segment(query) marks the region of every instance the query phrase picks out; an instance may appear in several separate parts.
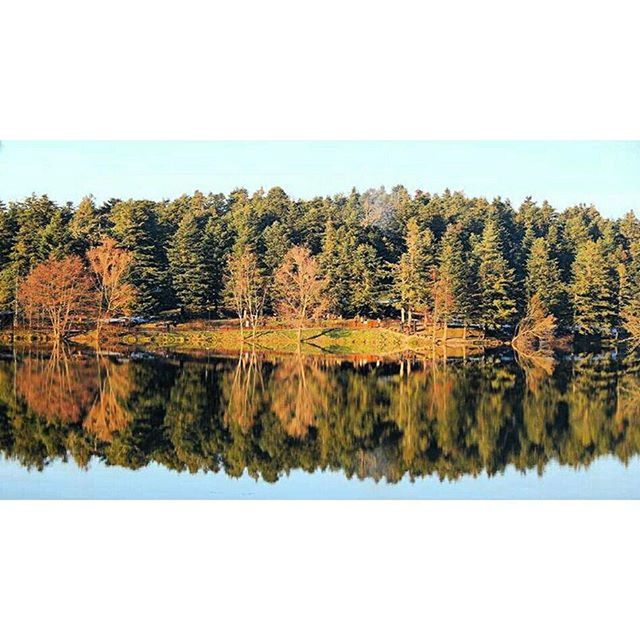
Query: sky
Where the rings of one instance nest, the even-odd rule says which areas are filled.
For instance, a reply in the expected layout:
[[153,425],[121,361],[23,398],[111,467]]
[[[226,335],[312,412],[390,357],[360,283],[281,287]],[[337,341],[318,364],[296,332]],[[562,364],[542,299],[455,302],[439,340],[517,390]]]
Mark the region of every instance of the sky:
[[632,209],[640,214],[640,142],[588,141],[563,142],[472,141],[434,142],[384,141],[244,141],[234,142],[120,141],[68,142],[2,141],[0,148],[0,200],[6,202],[23,198],[32,193],[45,193],[58,202],[77,201],[91,192],[99,202],[111,198],[171,198],[196,190],[227,193],[238,186],[252,191],[279,185],[294,198],[345,193],[355,187],[362,190],[383,185],[388,189],[399,183],[411,190],[440,192],[447,188],[464,191],[468,196],[483,196],[490,199],[499,195],[518,206],[527,195],[539,201],[546,199],[558,209],[582,202],[595,205],[605,216],[618,217]]

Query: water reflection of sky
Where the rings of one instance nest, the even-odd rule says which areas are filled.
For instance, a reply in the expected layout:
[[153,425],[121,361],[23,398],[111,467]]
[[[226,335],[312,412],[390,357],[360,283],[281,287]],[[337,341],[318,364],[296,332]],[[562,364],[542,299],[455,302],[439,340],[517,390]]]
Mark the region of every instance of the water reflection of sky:
[[94,461],[88,470],[81,470],[73,463],[53,462],[41,472],[28,470],[16,462],[3,460],[0,464],[0,499],[313,499],[635,499],[640,498],[640,458],[633,458],[626,466],[610,455],[595,460],[587,469],[575,469],[552,462],[547,466],[542,477],[534,470],[524,474],[510,467],[504,473],[488,478],[485,473],[476,478],[466,476],[454,482],[426,478],[412,482],[407,478],[393,485],[383,481],[348,479],[340,472],[317,472],[312,474],[295,470],[274,484],[254,480],[247,476],[237,479],[222,473],[179,473],[154,464],[140,470],[131,470]]

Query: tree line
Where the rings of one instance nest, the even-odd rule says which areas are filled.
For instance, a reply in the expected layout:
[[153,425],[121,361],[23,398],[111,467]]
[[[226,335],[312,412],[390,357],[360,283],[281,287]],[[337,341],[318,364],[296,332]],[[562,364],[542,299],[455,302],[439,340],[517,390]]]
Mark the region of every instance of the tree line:
[[[169,200],[110,200],[98,205],[90,195],[77,204],[57,204],[44,194],[0,205],[0,305],[9,312],[19,305],[21,286],[26,298],[20,306],[25,323],[35,313],[52,316],[37,300],[51,295],[51,288],[29,299],[36,282],[23,286],[38,268],[40,278],[70,269],[74,274],[57,287],[67,293],[68,282],[90,278],[102,317],[122,311],[146,315],[177,308],[194,317],[223,317],[233,312],[254,329],[266,315],[283,315],[300,327],[315,317],[398,316],[409,322],[418,315],[433,325],[479,326],[489,331],[513,327],[525,316],[533,297],[562,332],[604,336],[623,327],[637,337],[640,324],[640,223],[632,210],[617,219],[606,218],[593,206],[581,204],[557,212],[546,200],[540,204],[528,198],[517,208],[505,199],[470,198],[459,192],[432,194],[396,186],[389,192],[382,188],[327,197],[292,199],[279,187],[253,193],[238,188],[227,195],[197,192]],[[111,284],[100,273],[98,250],[119,264],[107,266]],[[64,304],[57,323],[65,321]]]

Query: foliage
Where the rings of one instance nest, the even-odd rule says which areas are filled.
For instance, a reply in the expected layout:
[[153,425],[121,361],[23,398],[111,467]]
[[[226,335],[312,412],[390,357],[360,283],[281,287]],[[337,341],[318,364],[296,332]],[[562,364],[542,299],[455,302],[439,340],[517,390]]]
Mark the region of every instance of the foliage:
[[615,267],[606,252],[604,241],[585,240],[578,248],[573,266],[572,273],[571,293],[574,312],[574,322],[577,332],[585,334],[606,334],[617,325],[617,284]]
[[[245,188],[226,194],[197,192],[165,201],[112,199],[99,205],[91,195],[77,203],[58,204],[43,194],[0,205],[0,303],[3,311],[14,310],[16,291],[33,268],[45,261],[74,255],[82,258],[108,236],[132,256],[126,278],[134,293],[130,311],[144,316],[179,307],[192,316],[224,317],[235,308],[228,294],[228,272],[238,255],[251,251],[267,292],[291,247],[304,246],[317,261],[331,297],[329,311],[344,318],[423,313],[444,325],[479,326],[489,330],[511,331],[525,315],[528,301],[535,293],[557,320],[559,329],[594,336],[609,336],[612,329],[623,329],[625,318],[638,313],[640,294],[640,223],[632,211],[619,220],[606,219],[591,205],[577,205],[558,212],[546,200],[540,204],[528,197],[517,210],[507,200],[475,198],[447,190],[437,195],[420,190],[412,194],[400,184],[387,191],[383,187],[329,196],[295,200],[278,187],[250,194]],[[260,315],[276,312],[276,301],[265,294]]]
[[111,238],[104,238],[101,244],[87,251],[87,258],[98,294],[97,316],[97,326],[99,331],[102,322],[116,314],[128,312],[135,298],[135,292],[131,284],[127,280],[128,271],[130,267],[132,257],[131,253],[118,247],[115,241]]
[[42,322],[50,326],[54,341],[58,342],[67,335],[71,328],[94,309],[96,304],[96,295],[90,278],[82,261],[76,255],[58,260],[52,258],[36,266],[20,286],[18,293],[19,306],[30,321]]
[[522,352],[543,351],[547,351],[552,347],[557,327],[556,318],[548,312],[548,308],[544,303],[540,294],[536,293],[530,298],[527,308],[526,315],[520,320],[512,343],[516,349]]
[[326,311],[328,304],[328,298],[326,294],[326,282],[321,278],[319,266],[317,260],[311,256],[308,249],[296,246],[289,250],[286,254],[281,265],[275,273],[275,288],[276,308],[281,316],[295,320],[298,330],[298,341],[300,341],[301,331],[305,323],[313,318],[317,319]]

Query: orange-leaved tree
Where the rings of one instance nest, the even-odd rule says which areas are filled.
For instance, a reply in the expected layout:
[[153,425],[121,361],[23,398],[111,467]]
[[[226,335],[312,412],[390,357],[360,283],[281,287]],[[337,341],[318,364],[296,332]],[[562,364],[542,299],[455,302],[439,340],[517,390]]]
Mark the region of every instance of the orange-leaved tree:
[[115,314],[128,312],[134,298],[135,292],[133,287],[126,279],[132,257],[130,252],[117,246],[116,242],[111,238],[104,238],[99,245],[89,250],[86,254],[98,294],[96,339],[99,340],[100,328],[103,321]]
[[327,287],[326,282],[321,276],[318,262],[305,247],[295,246],[288,251],[281,265],[275,273],[275,282],[276,302],[279,313],[284,317],[294,320],[297,327],[298,339],[300,343],[303,325],[312,318],[317,318],[325,312],[328,306]]
[[54,341],[59,342],[66,337],[75,324],[83,318],[92,313],[96,304],[96,291],[81,259],[75,255],[61,259],[50,259],[36,266],[21,284],[18,291],[18,302],[21,308],[30,318],[38,320],[50,327]]

